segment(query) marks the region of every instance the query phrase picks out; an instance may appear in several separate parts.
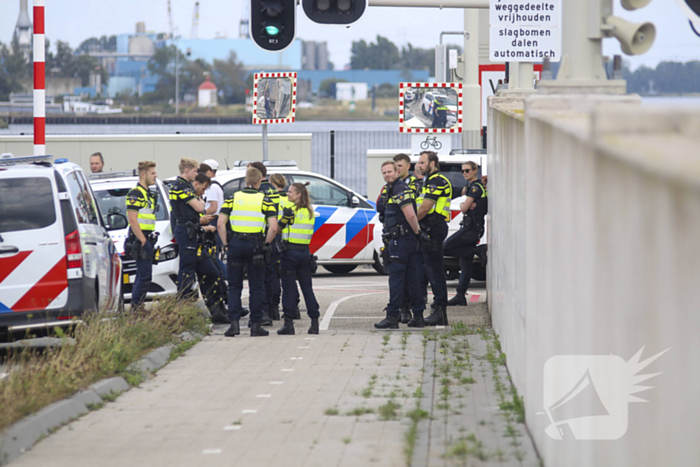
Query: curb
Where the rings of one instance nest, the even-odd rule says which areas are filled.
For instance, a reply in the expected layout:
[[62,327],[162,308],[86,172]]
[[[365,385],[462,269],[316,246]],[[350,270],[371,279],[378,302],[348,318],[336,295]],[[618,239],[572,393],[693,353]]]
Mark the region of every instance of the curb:
[[[99,404],[103,402],[103,398],[112,394],[119,394],[130,389],[130,385],[120,376],[101,380],[93,384],[86,390],[79,392],[68,398],[48,405],[36,413],[28,416],[7,428],[0,436],[0,465],[7,464],[20,456],[37,442],[65,424],[87,413],[91,410],[88,405]],[[166,345],[150,352],[139,360],[128,367],[127,371],[137,371],[145,376],[156,371],[161,368],[168,362],[173,345]],[[188,336],[180,336],[184,340],[191,340],[192,336],[187,332]]]
[[411,467],[423,466],[428,465],[429,452],[430,448],[430,430],[432,419],[433,402],[435,389],[435,378],[432,376],[436,366],[436,356],[437,346],[435,341],[428,340],[425,350],[424,373],[421,389],[422,387],[423,396],[420,400],[420,409],[424,410],[430,414],[430,417],[419,421],[417,425],[417,438],[412,458],[409,463]]

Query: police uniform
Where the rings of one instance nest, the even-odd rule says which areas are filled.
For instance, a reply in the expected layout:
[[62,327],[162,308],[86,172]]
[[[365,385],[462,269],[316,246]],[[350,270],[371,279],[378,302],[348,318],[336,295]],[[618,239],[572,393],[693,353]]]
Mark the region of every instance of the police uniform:
[[[132,299],[131,304],[133,309],[139,306],[145,299],[147,291],[152,279],[152,260],[154,253],[154,245],[149,237],[155,230],[156,224],[155,205],[156,195],[151,193],[148,189],[144,188],[141,184],[138,184],[127,193],[126,202],[126,207],[127,211],[138,211],[138,224],[147,240],[145,245],[143,245],[143,249],[150,258],[139,259],[135,257],[136,262],[137,272],[136,277],[132,291]],[[132,241],[139,242],[131,231],[130,237],[134,237]]]
[[473,259],[477,249],[477,245],[484,232],[484,218],[488,211],[488,194],[485,186],[479,181],[474,181],[467,188],[467,196],[473,198],[476,205],[475,209],[468,210],[463,216],[463,220],[458,231],[445,241],[444,255],[459,258],[460,266],[460,276],[456,296],[448,302],[448,305],[466,305],[466,293],[470,283],[473,267]]
[[229,317],[232,327],[225,335],[232,336],[238,334],[232,329],[237,326],[242,313],[241,294],[243,286],[244,268],[246,266],[250,291],[251,335],[267,335],[267,331],[260,328],[262,319],[262,311],[264,299],[264,277],[265,269],[262,249],[267,219],[278,216],[277,210],[270,198],[251,187],[237,192],[226,200],[219,214],[228,216],[232,232],[232,237],[228,246],[228,299]]
[[199,226],[198,233],[198,243],[196,261],[196,273],[201,293],[206,305],[212,316],[212,322],[215,324],[225,324],[229,322],[227,316],[228,312],[224,310],[225,302],[225,284],[224,277],[216,264],[216,255],[217,249],[215,236],[218,237],[215,233],[206,232]]
[[424,177],[419,205],[425,200],[430,200],[435,203],[429,212],[420,222],[422,228],[429,232],[431,242],[429,251],[424,251],[429,248],[423,248],[423,261],[426,273],[434,295],[435,311],[425,321],[427,325],[447,324],[446,308],[447,304],[447,293],[446,278],[443,260],[443,244],[448,232],[448,223],[451,219],[450,205],[452,197],[452,187],[450,181],[438,171]]
[[[265,291],[263,311],[263,323],[266,325],[272,325],[271,321],[280,319],[278,306],[279,302],[279,298],[274,302],[275,296],[279,297],[279,278],[277,274],[277,263],[279,259],[279,254],[273,249],[270,256],[271,261],[266,263],[264,280],[265,284]],[[258,190],[259,192],[264,194],[273,203],[275,210],[279,210],[280,200],[280,196],[277,190],[267,179],[263,179]]]
[[388,248],[390,301],[387,307],[387,318],[374,326],[380,329],[391,328],[398,328],[399,316],[404,300],[405,289],[409,293],[414,319],[409,325],[416,324],[416,327],[422,327],[424,304],[420,288],[419,277],[423,275],[418,252],[418,240],[405,217],[402,208],[410,205],[414,211],[416,207],[414,193],[402,179],[386,186],[386,195],[384,231],[389,240]]
[[[292,203],[288,201],[283,206],[283,212],[280,220],[282,231],[283,252],[280,257],[280,271],[282,279],[282,303],[284,315],[284,326],[278,330],[278,334],[294,334],[293,320],[296,313],[298,301],[298,294],[296,282],[298,281],[302,291],[308,315],[312,323],[308,331],[309,334],[318,334],[319,306],[314,294],[312,286],[312,259],[309,247],[314,232],[315,214],[313,210],[298,208]],[[291,212],[293,217],[284,216],[284,211]]]
[[171,220],[174,236],[179,248],[178,294],[183,298],[194,299],[196,295],[194,285],[196,274],[196,264],[198,241],[196,233],[199,227],[200,214],[187,203],[197,198],[192,183],[179,176],[170,187]]
[[447,125],[447,113],[449,109],[443,104],[436,99],[434,102],[434,112],[435,116],[433,120],[433,128],[445,128]]

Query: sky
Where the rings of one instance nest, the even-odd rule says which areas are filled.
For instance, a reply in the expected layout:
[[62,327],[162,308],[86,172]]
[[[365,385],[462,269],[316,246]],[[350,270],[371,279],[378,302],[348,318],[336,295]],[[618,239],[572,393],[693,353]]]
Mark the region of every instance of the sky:
[[[351,42],[363,39],[371,42],[378,34],[388,38],[400,47],[410,42],[416,47],[431,48],[438,44],[440,31],[458,31],[463,29],[463,15],[460,10],[431,8],[403,8],[369,7],[359,22],[349,28],[316,24],[307,19],[300,4],[297,9],[297,37],[306,40],[327,41],[331,60],[339,70],[349,62]],[[145,21],[147,31],[165,32],[169,30],[166,0],[121,0],[117,2],[86,0],[46,0],[46,35],[54,44],[56,40],[67,41],[74,49],[88,37],[134,32],[137,21]],[[619,0],[614,0],[617,15],[635,22],[652,21],[657,27],[657,39],[652,49],[644,55],[635,57],[624,56],[633,70],[642,64],[653,67],[663,60],[685,61],[700,60],[700,38],[693,33],[686,18],[673,0],[654,0],[645,8],[630,13],[619,7]],[[240,18],[247,14],[247,0],[200,0],[199,38],[213,38],[219,35],[237,38]],[[0,0],[0,42],[9,43],[19,14],[19,0]],[[190,35],[195,0],[172,0],[173,24],[184,38]],[[604,54],[609,55],[622,54],[617,39],[604,39]],[[459,43],[460,39],[447,36],[445,43]],[[30,17],[33,0],[29,0]]]

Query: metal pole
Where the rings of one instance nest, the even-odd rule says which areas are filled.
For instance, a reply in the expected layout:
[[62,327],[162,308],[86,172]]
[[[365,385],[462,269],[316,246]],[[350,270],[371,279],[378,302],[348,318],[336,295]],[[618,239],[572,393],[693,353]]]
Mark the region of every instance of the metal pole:
[[464,37],[464,65],[463,92],[463,120],[462,149],[478,149],[482,148],[481,135],[481,89],[479,83],[479,10],[473,9],[464,9],[464,30],[470,33]]
[[176,43],[175,47],[176,59],[175,71],[176,85],[176,99],[175,114],[178,115],[179,113],[179,48]]
[[263,161],[267,161],[268,159],[268,134],[267,125],[265,122],[262,126],[262,139],[263,157]]
[[330,178],[334,179],[335,175],[335,134],[334,130],[330,130]]
[[375,6],[398,7],[413,7],[444,8],[461,8],[484,9],[489,9],[489,0],[368,0],[368,6]]
[[34,0],[33,5],[33,69],[34,79],[33,102],[34,130],[34,142],[33,151],[34,155],[46,155],[45,138],[45,21],[44,0]]

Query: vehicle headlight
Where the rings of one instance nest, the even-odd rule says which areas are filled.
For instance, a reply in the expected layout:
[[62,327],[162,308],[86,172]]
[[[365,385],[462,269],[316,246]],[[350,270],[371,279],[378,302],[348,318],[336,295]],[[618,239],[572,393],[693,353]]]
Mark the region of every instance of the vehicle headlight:
[[166,261],[176,259],[178,256],[178,244],[171,244],[161,248],[160,257],[160,261]]

